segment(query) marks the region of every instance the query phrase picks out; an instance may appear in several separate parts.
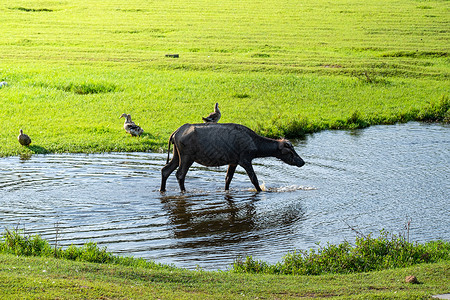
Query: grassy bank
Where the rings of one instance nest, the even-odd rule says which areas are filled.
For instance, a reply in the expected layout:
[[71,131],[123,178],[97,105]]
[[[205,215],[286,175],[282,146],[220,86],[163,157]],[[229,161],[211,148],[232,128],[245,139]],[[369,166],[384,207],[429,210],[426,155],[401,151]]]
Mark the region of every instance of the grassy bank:
[[[327,298],[331,297],[339,299],[431,299],[432,295],[449,292],[449,283],[450,266],[448,262],[429,264],[422,264],[407,268],[364,273],[341,275],[300,276],[239,274],[224,272],[213,272],[135,268],[116,265],[70,261],[51,258],[27,257],[0,254],[0,297],[7,299],[140,299],[270,299]],[[405,276],[415,275],[421,284],[405,284]]]
[[[0,24],[4,30],[0,44],[0,79],[9,83],[0,90],[0,156],[28,153],[126,151],[159,151],[172,131],[186,122],[198,122],[211,111],[215,102],[219,102],[223,115],[221,122],[241,123],[267,136],[299,137],[306,133],[325,129],[358,128],[371,125],[416,120],[449,122],[448,4],[444,1],[378,1],[341,0],[331,5],[326,1],[265,1],[224,1],[198,0],[185,3],[174,1],[76,1],[5,1],[0,6]],[[126,135],[118,118],[125,111],[146,130],[141,138],[131,138]],[[30,148],[22,148],[16,140],[20,127],[31,136],[33,142]],[[172,53],[180,54],[178,59],[165,56]]]
[[[298,272],[284,272],[268,274],[264,270],[249,269],[244,270],[242,264],[229,271],[190,271],[139,259],[115,256],[93,243],[88,243],[81,247],[71,246],[65,249],[52,246],[38,236],[28,236],[15,231],[6,230],[0,242],[0,298],[13,299],[43,298],[52,299],[106,298],[112,299],[259,299],[320,298],[367,299],[391,298],[400,299],[429,299],[431,295],[449,292],[449,242],[432,242],[422,245],[409,243],[397,238],[387,240],[382,236],[378,238],[366,237],[357,241],[355,248],[360,252],[358,256],[367,260],[362,262],[369,270],[378,269],[378,271],[364,272],[364,269],[354,270],[342,260],[342,253],[335,250],[347,247],[346,243],[334,246],[329,245],[316,255],[310,252],[310,266],[317,270],[331,263],[345,271],[345,275],[336,268],[325,270],[321,276],[302,275]],[[405,283],[406,276],[416,276],[419,284]],[[397,263],[388,265],[379,264],[377,268],[372,268],[380,259]],[[292,253],[284,261],[291,260],[284,266],[294,267]],[[390,254],[379,250],[387,248],[394,250]],[[257,270],[260,274],[252,274]]]

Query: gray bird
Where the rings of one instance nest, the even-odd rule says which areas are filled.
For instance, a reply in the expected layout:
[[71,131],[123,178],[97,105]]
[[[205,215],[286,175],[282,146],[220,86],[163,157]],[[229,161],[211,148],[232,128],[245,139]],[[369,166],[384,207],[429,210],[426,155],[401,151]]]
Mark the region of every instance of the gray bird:
[[202,117],[203,121],[206,123],[217,123],[221,117],[221,113],[219,110],[218,103],[216,103],[214,108],[214,112],[210,113],[207,117]]
[[143,133],[143,129],[134,123],[131,119],[131,115],[124,113],[118,118],[120,118],[124,117],[125,119],[124,126],[123,126],[126,132],[130,134],[132,136],[139,136]]
[[22,129],[20,129],[20,134],[18,136],[18,140],[21,145],[25,146],[29,146],[31,143],[31,139],[28,135],[24,134]]

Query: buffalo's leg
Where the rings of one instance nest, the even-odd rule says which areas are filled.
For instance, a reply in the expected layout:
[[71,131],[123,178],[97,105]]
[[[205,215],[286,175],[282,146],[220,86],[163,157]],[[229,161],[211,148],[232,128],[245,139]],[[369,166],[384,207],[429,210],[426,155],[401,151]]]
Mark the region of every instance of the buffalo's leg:
[[225,187],[225,191],[228,191],[229,189],[230,184],[234,175],[237,165],[230,164],[227,171],[226,178]]
[[185,178],[188,171],[188,170],[193,163],[194,161],[185,157],[186,158],[181,158],[181,162],[179,167],[176,173],[176,175],[179,185],[181,191],[184,192],[186,191],[184,183],[185,183]]
[[259,185],[259,183],[256,175],[254,171],[251,163],[243,163],[240,165],[244,168],[248,175],[252,183],[255,187],[258,192],[262,191]]
[[160,192],[165,192],[166,190],[166,182],[171,173],[178,167],[179,163],[179,157],[177,152],[176,154],[174,150],[174,155],[171,161],[163,167],[161,171],[162,175],[161,185],[160,190]]

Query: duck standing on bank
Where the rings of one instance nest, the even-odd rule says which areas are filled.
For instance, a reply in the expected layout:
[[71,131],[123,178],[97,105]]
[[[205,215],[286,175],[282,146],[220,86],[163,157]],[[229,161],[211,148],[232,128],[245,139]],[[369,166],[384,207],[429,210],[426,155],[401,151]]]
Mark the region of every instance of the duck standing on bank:
[[29,146],[31,143],[31,138],[26,134],[24,134],[22,129],[20,129],[20,134],[18,136],[18,140],[21,145],[25,146]]
[[125,119],[124,126],[123,126],[126,132],[130,134],[132,136],[139,136],[143,133],[143,129],[139,126],[134,123],[131,119],[131,115],[124,113],[118,118],[120,118],[124,117]]
[[203,121],[206,123],[217,123],[221,117],[221,113],[219,110],[218,103],[216,103],[214,108],[214,112],[210,113],[207,117],[202,117]]

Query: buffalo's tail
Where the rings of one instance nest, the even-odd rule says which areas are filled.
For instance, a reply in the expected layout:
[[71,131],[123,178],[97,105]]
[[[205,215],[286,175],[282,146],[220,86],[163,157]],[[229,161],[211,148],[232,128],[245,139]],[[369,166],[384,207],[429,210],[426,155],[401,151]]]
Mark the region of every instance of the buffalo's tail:
[[169,138],[168,143],[168,154],[166,164],[168,164],[170,159],[170,148],[171,142],[173,145],[173,138],[175,134],[178,130],[174,131],[176,132],[173,132]]
[[168,145],[168,152],[166,164],[168,164],[170,159],[170,148],[172,136],[169,138]]

